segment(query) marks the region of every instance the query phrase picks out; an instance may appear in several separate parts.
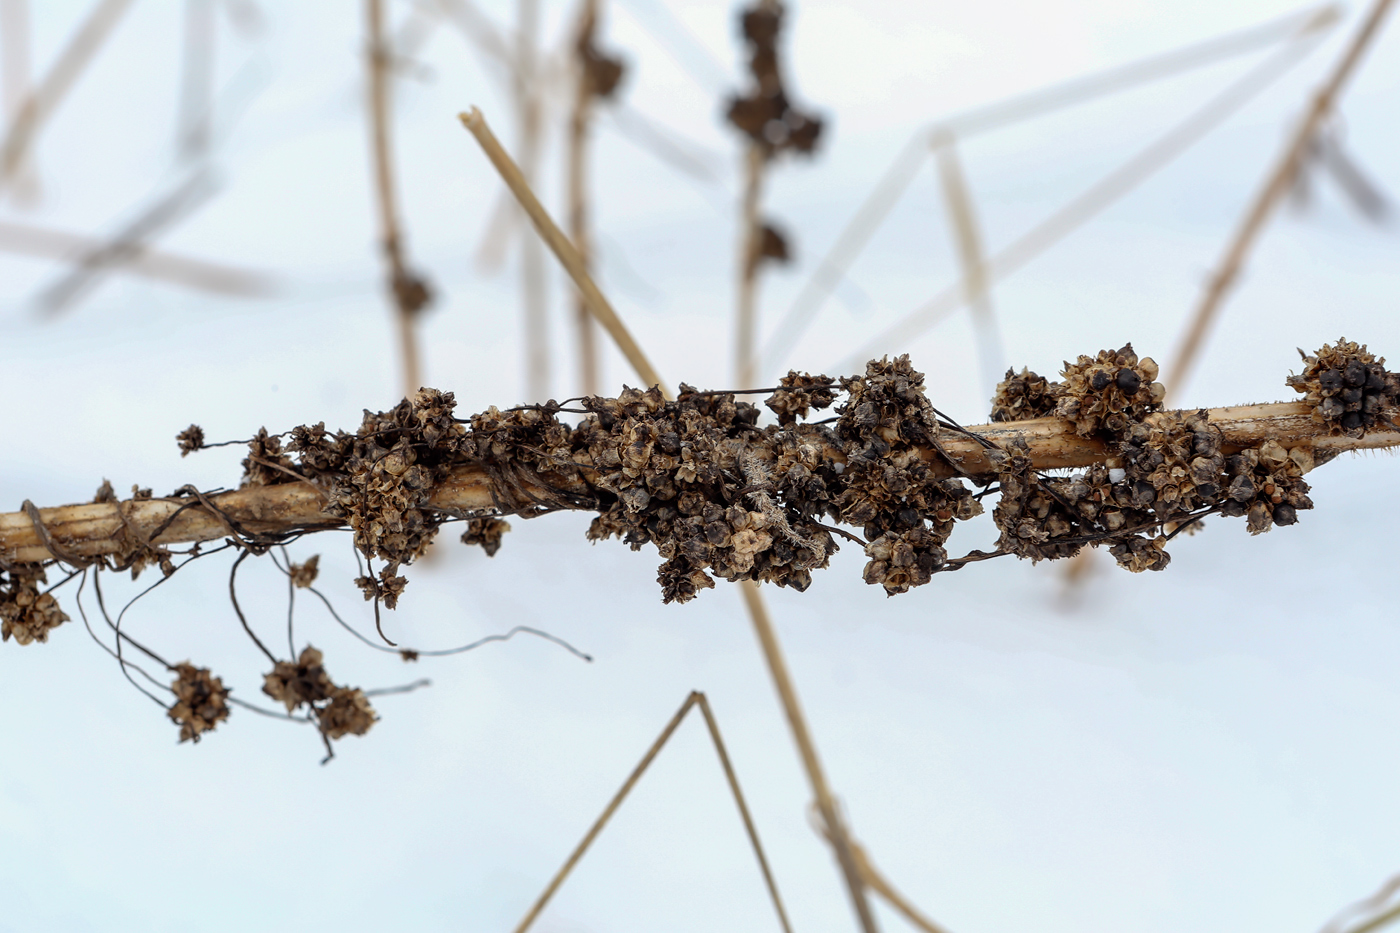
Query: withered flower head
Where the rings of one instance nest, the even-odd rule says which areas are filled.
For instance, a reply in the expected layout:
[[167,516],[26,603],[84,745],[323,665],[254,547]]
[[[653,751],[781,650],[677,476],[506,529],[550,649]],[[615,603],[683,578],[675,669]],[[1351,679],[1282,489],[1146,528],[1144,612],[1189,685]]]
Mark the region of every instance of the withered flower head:
[[1075,363],[1066,362],[1063,372],[1064,381],[1052,387],[1057,404],[1054,415],[1072,423],[1078,435],[1089,436],[1101,431],[1119,437],[1133,424],[1159,408],[1165,395],[1165,388],[1156,381],[1158,366],[1151,358],[1139,359],[1129,343],[1117,351],[1103,350],[1096,357],[1080,356]]
[[1008,369],[1005,378],[998,383],[992,403],[991,422],[1011,422],[1046,417],[1054,413],[1057,401],[1052,393],[1053,383],[1023,367],[1019,375],[1012,369]]
[[0,641],[8,641],[12,635],[18,644],[27,645],[33,642],[47,643],[49,632],[70,619],[60,609],[56,600],[51,594],[39,592],[39,584],[46,582],[46,575],[42,564],[17,564],[0,574]]
[[299,564],[292,563],[289,568],[289,575],[294,585],[299,588],[311,588],[318,574],[319,555],[313,555],[303,563]]
[[119,501],[116,493],[109,480],[105,478],[96,492],[93,501],[94,504],[108,503],[114,503]]
[[264,693],[275,700],[283,703],[289,713],[305,704],[313,705],[330,697],[335,687],[322,666],[322,653],[309,645],[301,654],[297,662],[278,661],[275,665],[273,671],[265,675]]
[[487,517],[468,520],[467,529],[460,538],[463,544],[481,546],[487,556],[493,556],[500,549],[502,536],[511,529],[509,522],[496,518]]
[[1300,353],[1305,363],[1303,373],[1287,377],[1287,384],[1305,396],[1304,401],[1311,407],[1313,420],[1328,425],[1331,433],[1360,437],[1368,430],[1394,428],[1393,421],[1400,409],[1396,404],[1400,394],[1400,375],[1386,371],[1384,358],[1374,357],[1364,346],[1341,338],[1337,343],[1326,345],[1313,356]]
[[171,686],[178,702],[167,711],[169,718],[180,726],[180,742],[192,741],[197,743],[204,732],[214,729],[218,723],[228,718],[229,712],[228,699],[229,691],[223,684],[221,678],[211,676],[209,669],[196,667],[188,662],[175,665],[174,670],[178,676]]
[[182,458],[195,451],[202,449],[205,445],[205,436],[202,428],[196,424],[191,424],[188,428],[178,434],[176,439],[181,453]]
[[271,485],[298,481],[298,474],[292,460],[283,454],[279,435],[269,435],[263,426],[249,443],[249,456],[242,461],[244,472],[242,486]]
[[824,410],[834,403],[836,396],[835,380],[825,375],[813,376],[793,370],[779,381],[780,389],[767,398],[763,404],[778,415],[779,423],[785,425],[807,418],[810,410]]
[[336,687],[330,695],[330,702],[316,712],[321,731],[330,739],[337,740],[348,734],[364,735],[379,718],[361,689]]

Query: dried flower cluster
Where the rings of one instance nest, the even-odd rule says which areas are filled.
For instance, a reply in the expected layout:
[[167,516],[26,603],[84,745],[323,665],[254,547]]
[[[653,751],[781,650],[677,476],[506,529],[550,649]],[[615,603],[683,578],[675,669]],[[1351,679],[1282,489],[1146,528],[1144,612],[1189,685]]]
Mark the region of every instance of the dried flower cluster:
[[220,722],[228,718],[229,712],[228,700],[229,692],[220,678],[211,676],[209,669],[196,667],[187,662],[173,666],[178,678],[170,686],[176,697],[176,702],[168,711],[169,718],[180,726],[180,742],[191,741],[198,743],[203,732],[212,730]]
[[822,118],[798,110],[790,103],[783,85],[777,48],[784,14],[780,4],[751,7],[743,11],[740,18],[742,33],[750,51],[750,67],[755,84],[748,95],[731,98],[727,114],[728,120],[770,156],[788,150],[809,154],[814,151],[822,129]]
[[1057,402],[1052,391],[1052,383],[1024,367],[1019,375],[1009,368],[1005,377],[997,386],[990,417],[992,422],[1012,422],[1046,417],[1054,413]]
[[806,419],[813,410],[819,411],[827,409],[835,402],[837,390],[833,378],[823,375],[815,377],[804,373],[791,372],[779,381],[780,390],[776,391],[765,400],[764,404],[777,415],[780,426],[792,424],[799,419]]
[[362,689],[336,686],[324,670],[322,652],[308,645],[296,662],[280,661],[275,663],[273,671],[265,675],[263,692],[275,700],[284,704],[289,714],[305,705],[314,710],[322,732],[330,739],[337,739],[346,734],[363,735],[378,719]]
[[13,636],[19,645],[27,645],[33,642],[46,642],[50,631],[69,619],[51,594],[40,592],[39,585],[46,582],[46,572],[41,564],[16,564],[0,572],[0,641],[7,641]]
[[868,542],[864,581],[883,586],[891,596],[926,583],[948,560],[944,546],[956,520],[966,520],[982,512],[982,506],[960,480],[939,478],[926,453],[936,448],[939,422],[923,390],[923,374],[913,370],[906,355],[891,362],[885,359],[868,363],[865,375],[840,380],[848,396],[834,430],[846,460],[842,476],[845,488],[835,497],[833,513],[842,522],[862,526]]
[[318,574],[319,555],[313,555],[303,563],[299,564],[294,563],[289,565],[288,572],[292,583],[299,588],[311,588]]
[[500,519],[487,517],[485,518],[475,518],[468,521],[467,529],[461,537],[462,543],[469,545],[480,545],[488,556],[494,556],[500,548],[503,535],[510,530],[510,523]]
[[1158,366],[1151,358],[1139,359],[1129,343],[1117,351],[1103,350],[1093,358],[1081,355],[1075,363],[1065,363],[1062,382],[1054,385],[1052,390],[1056,399],[1055,416],[1073,424],[1078,435],[1087,436],[1103,431],[1116,436],[1124,434],[1130,425],[1140,421],[1149,413],[1158,410],[1165,395],[1165,388],[1156,381]]
[[1360,437],[1379,424],[1389,428],[1400,409],[1400,376],[1386,372],[1383,358],[1376,358],[1362,345],[1340,338],[1335,345],[1329,344],[1311,356],[1299,351],[1305,363],[1303,373],[1289,377],[1287,383],[1297,391],[1313,409],[1313,420],[1329,425],[1331,433]]

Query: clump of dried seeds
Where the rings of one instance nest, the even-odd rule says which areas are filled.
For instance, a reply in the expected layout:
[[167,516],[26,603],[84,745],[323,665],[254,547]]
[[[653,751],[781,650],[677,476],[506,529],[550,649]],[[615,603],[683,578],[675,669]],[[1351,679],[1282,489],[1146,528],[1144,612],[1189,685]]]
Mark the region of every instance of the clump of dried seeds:
[[170,686],[176,697],[176,702],[168,711],[169,718],[180,726],[180,742],[192,741],[197,743],[204,732],[214,729],[218,723],[228,718],[229,712],[228,700],[229,692],[220,678],[212,676],[209,669],[196,667],[187,661],[172,667],[178,678]]
[[1386,372],[1383,358],[1374,357],[1364,346],[1341,338],[1337,343],[1326,345],[1313,356],[1299,351],[1305,363],[1303,373],[1287,377],[1287,384],[1305,396],[1305,402],[1312,407],[1314,420],[1329,425],[1331,433],[1359,437],[1378,427],[1393,429],[1393,420],[1400,411],[1400,375]]

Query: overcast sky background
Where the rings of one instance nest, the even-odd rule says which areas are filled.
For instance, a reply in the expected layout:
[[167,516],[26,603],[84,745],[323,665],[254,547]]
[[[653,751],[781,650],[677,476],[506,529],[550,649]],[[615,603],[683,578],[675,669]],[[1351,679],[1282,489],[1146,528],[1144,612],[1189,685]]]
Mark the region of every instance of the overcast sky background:
[[[1393,549],[1395,460],[1342,457],[1313,476],[1315,508],[1296,526],[1251,539],[1237,520],[1175,543],[1167,572],[1130,576],[1101,559],[1086,587],[1068,596],[1059,567],[1004,561],[975,565],[894,600],[859,580],[864,557],[847,545],[806,594],[768,593],[823,759],[857,836],[896,886],[952,932],[1312,930],[1400,870],[1400,695]],[[298,600],[298,640],[321,647],[333,678],[369,689],[431,676],[432,688],[375,701],[383,720],[324,767],[315,733],[239,710],[195,748],[122,675],[73,618],[44,645],[0,645],[0,931],[241,931],[268,926],[363,930],[510,930],[691,688],[708,692],[797,931],[851,930],[854,922],[831,857],[805,819],[810,794],[737,593],[723,584],[686,606],[661,606],[654,551],[585,542],[586,515],[518,522],[493,560],[445,535],[435,560],[407,571],[412,584],[385,631],[403,644],[443,648],[522,624],[543,627],[596,657],[592,664],[530,637],[415,666],[356,644],[307,598]],[[36,297],[64,273],[61,264],[0,254],[0,390],[9,401],[0,460],[0,507],[87,501],[105,476],[118,488],[235,485],[241,453],[230,447],[180,459],[173,435],[195,421],[215,440],[321,421],[348,429],[399,400],[400,373],[375,243],[358,4],[264,4],[260,29],[240,35],[220,13],[217,197],[158,241],[162,248],[275,274],[280,291],[263,301],[220,298],[119,274],[52,320],[37,312]],[[921,126],[986,102],[1286,15],[1283,1],[916,4],[827,0],[793,5],[786,51],[792,94],[830,120],[818,157],[775,168],[767,208],[792,231],[798,262],[762,285],[766,334],[884,169]],[[723,3],[622,0],[606,4],[605,45],[626,55],[625,104],[683,138],[717,175],[711,184],[679,174],[600,120],[594,160],[602,284],[668,381],[729,387],[739,143],[719,118],[719,96],[742,80],[732,7]],[[1309,56],[1188,154],[994,291],[1006,362],[1052,375],[1065,358],[1128,342],[1165,365],[1208,272],[1303,106],[1364,12],[1356,5]],[[440,292],[423,325],[426,383],[455,391],[463,413],[524,400],[516,249],[495,275],[473,261],[501,185],[455,114],[478,104],[508,144],[515,136],[507,90],[458,32],[440,24],[399,86],[396,142],[409,252]],[[538,931],[778,929],[721,772],[699,719],[687,721],[537,924]],[[1365,221],[1324,177],[1307,212],[1284,209],[1265,235],[1180,401],[1209,406],[1284,398],[1297,353],[1343,335],[1400,358],[1400,233]],[[0,205],[0,220],[112,233],[184,176],[175,149],[183,6],[150,0],[134,6],[37,143],[40,200]],[[990,248],[1005,245],[1260,62],[1265,51],[967,141],[961,151]],[[954,279],[958,265],[930,164],[785,364],[822,372]],[[211,667],[245,699],[257,700],[265,661],[241,632],[227,599],[228,554],[194,564],[132,608],[123,625],[169,657]],[[1390,22],[1347,92],[1338,122],[1349,153],[1392,198],[1400,197],[1400,25]],[[988,395],[965,311],[905,345],[939,407],[968,423],[985,420]],[[321,553],[321,583],[350,622],[372,632],[347,536],[329,533],[295,545],[296,560]],[[282,638],[286,584],[262,561],[240,571],[240,597],[258,630]],[[35,68],[45,70],[88,5],[32,3]],[[556,396],[576,393],[565,284],[551,266]],[[561,108],[553,108],[542,196],[562,206]],[[546,0],[546,45],[562,49],[573,7]],[[996,532],[984,519],[955,534],[950,549],[988,547]],[[606,385],[636,380],[609,350]],[[109,605],[138,588],[108,579]],[[484,8],[501,25],[513,15],[505,0]],[[388,3],[398,26],[413,8]]]

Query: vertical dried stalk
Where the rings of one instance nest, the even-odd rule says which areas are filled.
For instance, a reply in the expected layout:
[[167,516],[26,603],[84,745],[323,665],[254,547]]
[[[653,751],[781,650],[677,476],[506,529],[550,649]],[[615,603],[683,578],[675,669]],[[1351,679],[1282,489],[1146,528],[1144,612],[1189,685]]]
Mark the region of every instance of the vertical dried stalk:
[[758,385],[757,334],[757,292],[762,232],[761,207],[762,187],[767,165],[767,154],[759,144],[750,144],[746,153],[743,195],[741,205],[739,240],[740,246],[735,339],[735,379],[739,387],[746,388]]
[[26,158],[34,138],[42,124],[53,112],[96,52],[129,7],[132,0],[100,0],[74,33],[40,84],[33,88],[10,120],[3,145],[0,149],[0,188],[14,181]]
[[[7,124],[16,119],[30,90],[31,59],[29,10],[27,0],[0,0],[0,94],[3,98],[3,115]],[[16,183],[16,195],[21,202],[32,202],[38,191],[38,180],[31,157],[19,167]]]
[[392,156],[389,105],[390,53],[385,42],[382,0],[366,0],[367,27],[369,43],[369,96],[376,204],[378,208],[382,250],[388,267],[390,292],[394,300],[402,356],[405,395],[412,395],[421,385],[421,371],[415,319],[430,298],[426,285],[408,270],[404,258]]
[[1220,264],[1190,322],[1180,348],[1167,372],[1166,383],[1170,401],[1185,383],[1198,356],[1207,331],[1216,317],[1226,295],[1241,270],[1252,247],[1275,208],[1290,188],[1308,154],[1310,144],[1339,97],[1345,83],[1352,74],[1392,5],[1392,0],[1376,0],[1357,33],[1347,47],[1328,78],[1315,94],[1307,112],[1287,144],[1282,155],[1251,204],[1222,258]]
[[[518,151],[525,180],[533,187],[537,173],[541,138],[541,105],[537,56],[539,21],[539,0],[517,0],[517,18],[514,93],[518,130]],[[547,312],[546,273],[542,246],[535,238],[526,236],[522,244],[521,264],[524,338],[526,348],[527,398],[531,401],[541,401],[548,397],[551,364]]]
[[589,274],[581,256],[550,217],[533,193],[520,168],[505,151],[478,110],[474,108],[469,112],[458,115],[463,124],[474,136],[544,241],[573,280],[597,321],[613,339],[617,347],[642,379],[646,386],[658,385],[666,398],[673,397],[637,343]]
[[182,69],[183,73],[178,115],[177,150],[182,158],[193,161],[204,155],[209,146],[213,101],[213,82],[216,48],[216,12],[213,0],[185,0],[184,40]]
[[[569,235],[586,268],[591,266],[591,240],[589,235],[586,175],[587,140],[595,93],[582,50],[594,31],[598,14],[598,0],[582,0],[577,30],[579,51],[575,58],[576,90],[568,143]],[[594,324],[586,302],[580,294],[575,301],[575,318],[578,342],[580,391],[586,395],[597,395],[599,391],[599,365]]]
[[852,841],[843,822],[822,768],[795,689],[758,585],[750,581],[744,581],[739,586],[767,663],[815,797],[817,807],[826,828],[864,933],[874,933],[877,929],[867,896],[864,882]]
[[936,151],[942,185],[961,265],[965,299],[970,306],[982,364],[982,385],[989,399],[999,379],[1002,356],[1000,336],[990,297],[990,286],[981,239],[970,192],[956,150],[956,140],[950,132],[936,136],[932,144]]

